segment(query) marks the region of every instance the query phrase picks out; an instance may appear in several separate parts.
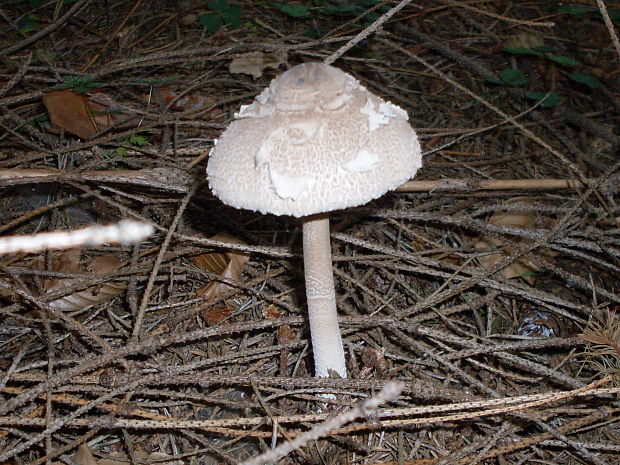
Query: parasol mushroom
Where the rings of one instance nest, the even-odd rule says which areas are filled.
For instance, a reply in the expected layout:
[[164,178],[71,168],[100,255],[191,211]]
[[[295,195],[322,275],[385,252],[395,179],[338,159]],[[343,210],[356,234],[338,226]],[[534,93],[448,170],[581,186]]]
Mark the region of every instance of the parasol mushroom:
[[364,204],[395,188],[415,175],[421,164],[421,151],[416,134],[407,122],[408,116],[404,110],[369,92],[352,76],[334,67],[319,63],[309,63],[295,66],[278,77],[249,105],[241,107],[234,120],[224,132],[211,153],[207,170],[209,185],[215,196],[230,206],[279,215],[289,215],[302,218],[304,262],[307,301],[316,377],[328,377],[331,370],[346,378],[345,356],[338,324],[332,267],[328,212]]

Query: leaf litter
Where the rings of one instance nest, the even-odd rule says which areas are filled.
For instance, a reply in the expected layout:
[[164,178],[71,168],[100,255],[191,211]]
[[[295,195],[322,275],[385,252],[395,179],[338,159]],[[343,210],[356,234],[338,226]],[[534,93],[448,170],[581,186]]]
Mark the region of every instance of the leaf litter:
[[[0,463],[4,463],[117,462],[235,464],[296,436],[379,391],[391,379],[407,383],[398,401],[289,455],[282,463],[436,464],[443,463],[617,463],[619,455],[618,369],[618,162],[618,58],[610,28],[596,8],[518,3],[507,10],[490,3],[411,2],[373,33],[364,29],[397,2],[360,1],[304,3],[219,1],[209,6],[191,0],[168,5],[160,2],[93,2],[77,12],[82,2],[11,2],[2,8],[8,21],[0,42],[5,69],[0,77],[0,163],[4,164],[2,226],[5,235],[71,227],[69,210],[96,199],[93,222],[140,216],[159,226],[158,234],[140,246],[3,257],[0,324]],[[391,193],[363,208],[332,214],[332,242],[338,302],[351,375],[349,379],[312,378],[297,224],[287,219],[233,210],[213,199],[203,181],[207,155],[233,114],[283,70],[301,62],[323,60],[362,31],[360,39],[335,63],[380,95],[405,109],[428,152],[417,180],[475,180],[540,179],[538,190],[447,190]],[[62,171],[36,202],[18,210],[11,198],[29,195],[11,169]],[[123,181],[140,170],[179,170],[194,178],[196,189],[166,190],[153,183]],[[545,189],[544,179],[578,179],[586,186],[579,190]],[[62,310],[72,318],[56,319],[38,301]],[[104,184],[92,172],[124,174]],[[132,338],[133,324],[141,313],[144,331]],[[617,22],[617,12],[609,6],[609,20]],[[578,393],[594,380],[606,381]]]

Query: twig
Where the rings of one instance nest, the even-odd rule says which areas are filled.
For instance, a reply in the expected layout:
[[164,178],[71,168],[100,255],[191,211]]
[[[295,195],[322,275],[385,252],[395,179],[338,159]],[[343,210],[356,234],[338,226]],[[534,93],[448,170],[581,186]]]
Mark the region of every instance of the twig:
[[57,250],[85,246],[92,246],[110,243],[130,244],[142,241],[154,233],[154,229],[152,225],[131,220],[123,220],[118,223],[105,226],[97,225],[71,231],[62,231],[0,238],[0,254],[15,253],[20,252],[33,253],[45,250]]
[[620,58],[620,42],[614,28],[612,21],[610,17],[606,6],[603,0],[596,0],[600,11],[613,43],[619,58]]
[[508,190],[512,189],[529,190],[581,189],[585,187],[583,183],[576,179],[517,179],[495,180],[453,179],[442,179],[434,181],[433,180],[425,181],[408,181],[397,188],[396,191],[403,192],[449,191],[464,191],[468,192],[478,190]]
[[195,191],[195,189],[190,189],[182,201],[159,251],[145,290],[134,323],[132,334],[132,338],[139,338],[141,334],[143,318],[148,304],[155,281],[155,279],[159,271],[161,263],[179,222],[187,206]]
[[358,43],[374,32],[391,17],[411,2],[413,0],[402,0],[399,4],[392,8],[380,17],[369,26],[363,30],[358,34],[324,60],[324,64],[331,64],[339,58]]
[[[91,170],[79,172],[72,172],[48,169],[12,169],[0,170],[0,185],[9,185],[48,182],[89,181],[135,185],[168,190],[180,193],[187,193],[191,180],[188,174],[181,170],[173,168],[154,168],[137,170]],[[457,179],[440,179],[442,180],[409,181],[398,187],[395,191],[404,192],[442,191],[505,190],[516,189],[531,190],[577,189],[586,187],[581,180],[573,179],[515,179],[493,180]]]
[[404,383],[400,382],[388,382],[378,394],[363,402],[358,406],[333,418],[332,418],[291,440],[284,443],[279,446],[260,455],[243,462],[241,465],[260,465],[269,462],[274,462],[296,450],[304,446],[309,442],[320,438],[327,435],[333,430],[340,428],[345,424],[350,422],[360,417],[366,416],[371,413],[384,403],[396,399],[400,394],[404,388]]
[[100,170],[70,171],[47,169],[8,169],[0,170],[0,185],[9,185],[48,182],[73,182],[93,181],[99,183],[110,183],[127,184],[167,190],[186,194],[191,183],[191,179],[187,172],[176,168],[166,167],[135,170]]
[[81,0],[74,4],[61,18],[23,40],[1,50],[0,51],[0,56],[8,55],[29,45],[44,37],[57,29],[72,17],[76,16],[78,12],[93,0]]
[[447,0],[443,0],[440,2],[454,7],[467,9],[479,15],[483,15],[487,16],[503,21],[514,24],[524,25],[532,27],[554,27],[556,23],[550,22],[539,22],[527,20],[521,20],[504,16],[487,11],[483,9],[477,8],[466,4],[466,2],[459,2]]

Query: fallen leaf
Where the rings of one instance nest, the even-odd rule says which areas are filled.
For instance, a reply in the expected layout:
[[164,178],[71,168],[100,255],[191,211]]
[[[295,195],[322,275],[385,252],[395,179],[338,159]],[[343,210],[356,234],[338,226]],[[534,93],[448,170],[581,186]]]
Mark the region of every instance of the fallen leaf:
[[203,312],[203,316],[208,325],[214,325],[221,322],[227,318],[233,313],[234,309],[229,306],[223,306],[225,307],[208,308]]
[[371,347],[363,347],[361,355],[362,361],[367,367],[371,368],[375,368],[381,372],[385,371],[390,367],[385,357],[384,351]]
[[49,92],[43,95],[43,101],[49,114],[51,122],[53,127],[63,129],[84,139],[89,139],[105,129],[115,126],[127,128],[137,126],[138,120],[135,113],[127,110],[120,111],[119,106],[113,99],[105,94],[97,93],[90,95],[75,92],[71,90],[61,90]]
[[295,332],[289,325],[285,325],[278,328],[276,332],[276,337],[278,344],[284,345],[289,343],[295,340]]
[[282,317],[283,315],[280,309],[274,304],[270,304],[270,305],[262,310],[263,316],[267,319],[276,319]]
[[179,111],[192,111],[197,112],[209,109],[205,116],[208,119],[219,119],[225,115],[220,108],[213,108],[218,102],[218,98],[214,95],[205,95],[197,93],[182,93],[174,90],[166,86],[160,86],[152,95],[152,103],[167,104],[173,102],[171,109]]
[[[245,265],[249,259],[249,254],[236,252],[212,252],[193,256],[192,260],[198,268],[220,275],[221,277],[235,281],[239,280]],[[221,281],[213,280],[211,282],[197,291],[195,297],[206,297],[206,301],[201,303],[199,307],[209,307],[212,301],[222,294],[236,288]],[[219,233],[209,239],[236,244],[246,244],[242,241],[227,234]],[[221,317],[215,310],[210,311],[214,313],[210,318],[207,310],[206,320],[216,321],[216,322],[229,315]]]
[[[126,282],[108,281],[65,296],[49,302],[47,304],[56,309],[64,311],[73,311],[84,310],[98,304],[109,300],[123,293],[127,286]],[[120,267],[121,262],[115,255],[104,255],[93,259],[86,269],[90,273],[103,275],[111,273]],[[61,255],[64,259],[59,267],[55,271],[67,273],[72,273],[79,272],[79,252],[77,262],[75,257],[76,250],[66,252]],[[76,285],[80,280],[66,277],[58,279],[50,280],[44,284],[44,289],[49,292]],[[78,267],[76,270],[76,262]]]
[[282,64],[286,63],[287,59],[286,53],[276,54],[278,53],[265,53],[259,52],[259,53],[242,56],[233,59],[229,66],[230,73],[237,74],[246,74],[250,75],[255,79],[259,78],[267,68],[277,69]]
[[504,44],[506,48],[520,49],[519,48],[529,49],[533,49],[544,45],[544,41],[543,37],[537,34],[531,33],[522,33],[509,36],[506,40]]
[[[504,244],[504,242],[494,237],[488,235],[484,235],[479,238],[474,246],[476,249],[485,250],[497,250],[497,252],[486,254],[479,257],[479,261],[487,268],[491,268],[503,260],[507,255],[511,255],[515,253],[515,248]],[[531,210],[527,211],[516,211],[504,213],[494,213],[489,220],[489,224],[497,226],[503,226],[520,229],[535,229],[539,220],[537,212]],[[539,270],[538,266],[526,257],[522,257],[500,270],[500,275],[506,279],[517,277],[524,279],[528,284],[532,285],[535,280],[534,272]],[[507,205],[521,205],[526,207],[534,204],[531,200],[520,197],[511,199],[506,202]],[[522,238],[514,241],[522,248],[526,247],[532,242],[528,239]],[[535,252],[540,255],[542,253],[548,256],[553,256],[552,252],[548,248]]]

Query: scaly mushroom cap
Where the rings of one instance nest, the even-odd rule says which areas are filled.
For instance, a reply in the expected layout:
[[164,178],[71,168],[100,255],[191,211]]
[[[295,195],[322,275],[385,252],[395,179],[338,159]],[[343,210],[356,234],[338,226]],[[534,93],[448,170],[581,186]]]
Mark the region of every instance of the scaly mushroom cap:
[[416,134],[407,122],[408,116],[404,110],[372,94],[353,77],[331,66],[319,63],[308,63],[296,66],[279,76],[249,105],[241,107],[234,120],[224,132],[211,153],[207,171],[209,185],[216,196],[230,206],[279,215],[305,216],[365,204],[413,177],[421,165],[421,150]]

